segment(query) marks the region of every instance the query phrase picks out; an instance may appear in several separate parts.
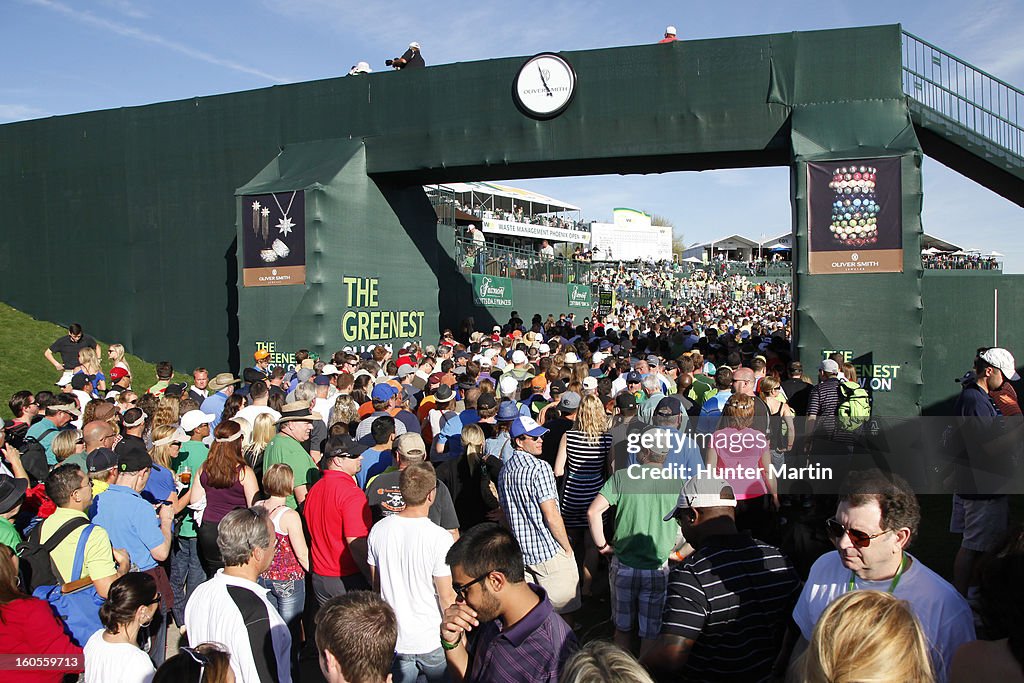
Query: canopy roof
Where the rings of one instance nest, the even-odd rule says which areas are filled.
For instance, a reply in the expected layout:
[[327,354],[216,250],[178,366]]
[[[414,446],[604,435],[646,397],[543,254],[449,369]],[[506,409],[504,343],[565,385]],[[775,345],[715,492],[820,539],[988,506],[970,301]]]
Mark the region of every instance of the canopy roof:
[[547,196],[542,194],[510,186],[484,182],[470,182],[468,183],[450,183],[443,186],[453,191],[460,201],[467,203],[471,195],[494,198],[494,207],[510,210],[512,205],[533,204],[532,213],[552,213],[566,211],[581,211],[580,207]]

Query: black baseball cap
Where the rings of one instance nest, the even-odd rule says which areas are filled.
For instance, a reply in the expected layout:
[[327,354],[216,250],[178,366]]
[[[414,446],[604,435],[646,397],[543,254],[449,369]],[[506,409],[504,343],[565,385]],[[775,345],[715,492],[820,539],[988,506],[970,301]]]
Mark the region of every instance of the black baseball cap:
[[617,408],[622,411],[635,409],[637,405],[635,396],[633,394],[623,391],[616,397],[615,402]]
[[136,472],[141,471],[152,466],[153,462],[149,455],[143,447],[131,441],[124,442],[124,448],[117,455],[117,464],[119,472]]
[[654,413],[659,416],[676,416],[682,414],[682,405],[680,401],[673,396],[666,396],[660,400]]
[[86,462],[87,472],[91,474],[96,473],[116,467],[119,463],[119,459],[112,449],[102,447],[94,450],[87,455]]

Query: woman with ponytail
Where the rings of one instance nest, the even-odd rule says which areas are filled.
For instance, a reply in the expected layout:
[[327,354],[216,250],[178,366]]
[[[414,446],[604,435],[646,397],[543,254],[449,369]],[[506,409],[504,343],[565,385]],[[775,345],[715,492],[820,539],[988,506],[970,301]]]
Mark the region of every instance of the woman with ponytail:
[[160,605],[161,597],[153,577],[143,572],[130,572],[119,578],[111,585],[106,602],[100,607],[99,616],[104,628],[90,637],[84,649],[85,665],[85,683],[150,683],[155,673],[155,668],[148,655],[138,647],[139,631],[151,622]]

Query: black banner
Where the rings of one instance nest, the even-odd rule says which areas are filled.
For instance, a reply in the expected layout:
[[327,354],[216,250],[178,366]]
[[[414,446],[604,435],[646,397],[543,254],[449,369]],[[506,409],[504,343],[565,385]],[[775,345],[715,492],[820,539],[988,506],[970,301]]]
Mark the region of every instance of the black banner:
[[271,286],[305,284],[305,241],[304,190],[268,194],[242,196],[242,234],[243,286]]

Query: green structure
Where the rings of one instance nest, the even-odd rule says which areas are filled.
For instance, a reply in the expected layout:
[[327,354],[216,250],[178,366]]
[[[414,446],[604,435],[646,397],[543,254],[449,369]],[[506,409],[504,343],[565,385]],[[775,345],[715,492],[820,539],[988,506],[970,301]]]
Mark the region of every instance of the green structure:
[[[922,147],[917,132],[931,125],[907,101],[906,37],[897,25],[686,42],[564,53],[575,72],[575,91],[565,110],[551,119],[533,119],[516,106],[509,91],[525,59],[511,58],[319,81],[133,108],[88,113],[0,126],[0,174],[6,205],[0,263],[3,300],[42,319],[83,322],[91,333],[120,342],[147,358],[169,358],[182,368],[201,362],[215,371],[245,365],[258,344],[284,355],[303,345],[319,353],[410,339],[435,340],[439,329],[472,314],[481,329],[509,310],[477,303],[472,284],[452,263],[454,236],[435,213],[421,185],[454,181],[785,165],[792,169],[793,221],[796,238],[796,345],[804,360],[837,349],[892,380],[876,393],[876,411],[913,415],[920,409],[925,368],[922,273],[919,255]],[[895,160],[896,173],[885,180],[897,192],[888,211],[899,245],[893,273],[811,274],[808,264],[808,165]],[[516,282],[514,303],[522,315],[570,310],[566,285]],[[943,140],[984,183],[987,167],[966,141]],[[1002,167],[992,184],[1008,195],[1020,191],[1019,175]],[[278,202],[268,217],[258,195]],[[292,230],[293,212],[305,216]]]

